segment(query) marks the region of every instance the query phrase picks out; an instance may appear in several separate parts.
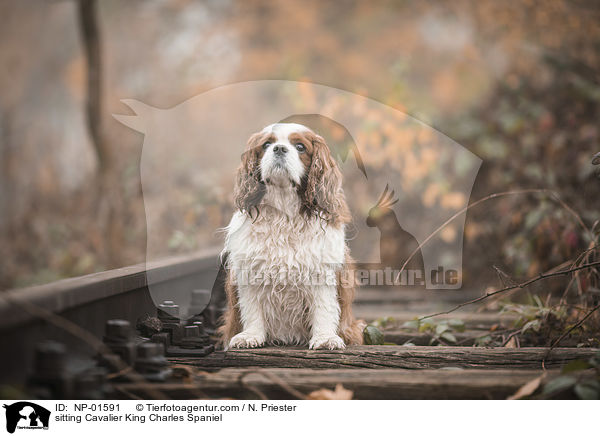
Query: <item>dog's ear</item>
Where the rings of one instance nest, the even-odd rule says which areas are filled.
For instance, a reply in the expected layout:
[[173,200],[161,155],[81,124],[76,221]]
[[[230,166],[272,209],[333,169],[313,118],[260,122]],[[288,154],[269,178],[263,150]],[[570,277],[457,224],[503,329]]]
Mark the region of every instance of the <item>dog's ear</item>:
[[245,152],[242,156],[242,161],[240,166],[237,171],[234,193],[234,201],[237,208],[242,211],[248,213],[251,217],[254,211],[258,212],[258,206],[265,194],[265,186],[261,179],[260,164],[260,155],[262,151],[261,140],[264,135],[260,133],[255,133],[248,141]]
[[313,148],[311,163],[299,191],[302,204],[302,211],[310,216],[318,216],[333,224],[349,222],[350,217],[342,187],[342,175],[325,141],[321,136],[315,134],[310,137]]

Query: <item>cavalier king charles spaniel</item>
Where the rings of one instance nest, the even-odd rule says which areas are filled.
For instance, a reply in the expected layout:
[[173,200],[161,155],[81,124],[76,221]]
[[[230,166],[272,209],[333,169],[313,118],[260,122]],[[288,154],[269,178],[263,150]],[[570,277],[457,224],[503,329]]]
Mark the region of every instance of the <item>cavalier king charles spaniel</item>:
[[226,284],[227,308],[219,332],[224,348],[253,348],[265,345],[307,345],[312,349],[343,349],[346,345],[362,343],[364,322],[354,319],[352,312],[355,280],[349,266],[352,262],[345,240],[345,226],[351,218],[342,187],[341,173],[323,138],[305,126],[293,123],[279,123],[268,126],[250,137],[237,174],[234,192],[236,211],[225,230]]

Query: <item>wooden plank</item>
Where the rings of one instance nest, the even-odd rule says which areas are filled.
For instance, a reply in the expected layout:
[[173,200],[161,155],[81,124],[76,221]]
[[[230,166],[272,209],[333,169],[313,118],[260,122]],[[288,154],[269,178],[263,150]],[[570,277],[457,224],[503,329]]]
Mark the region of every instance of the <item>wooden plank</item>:
[[407,289],[359,288],[356,293],[355,304],[383,304],[402,303],[425,302],[435,303],[444,302],[457,304],[475,298],[481,294],[481,290],[466,290],[462,289],[456,290],[441,290]]
[[[220,351],[200,359],[180,358],[169,359],[174,363],[191,365],[206,370],[212,370],[230,367],[271,367],[294,368],[374,368],[431,369],[449,367],[481,369],[481,368],[498,369],[512,368],[517,369],[539,369],[548,349],[535,347],[518,349],[512,348],[449,347],[435,346],[429,347],[387,346],[353,346],[343,350],[309,350],[305,348],[295,348],[273,347],[255,349]],[[574,360],[591,358],[599,350],[590,348],[557,348],[552,351],[545,362],[546,368],[557,367]]]
[[[382,332],[384,336],[384,342],[402,345],[409,342],[415,345],[422,346],[430,345],[432,335],[427,333],[414,332],[404,331],[395,329],[393,330],[385,330]],[[490,333],[483,330],[467,330],[463,332],[452,332],[456,339],[458,345],[467,346],[472,346],[475,342],[476,338],[484,336]]]
[[[395,324],[400,325],[403,323],[428,314],[428,312],[415,312],[403,310],[404,308],[392,305],[382,305],[378,307],[371,305],[359,305],[354,307],[354,313],[357,318],[363,319],[368,322],[385,317],[393,318]],[[475,313],[464,311],[458,311],[448,314],[440,315],[434,318],[437,321],[452,319],[459,319],[465,322],[468,328],[479,328],[488,329],[495,324],[510,325],[516,320],[515,316],[507,314],[500,315],[497,313],[491,313],[485,312],[479,313]],[[434,308],[430,313],[437,312]]]
[[[214,398],[259,399],[259,392],[268,399],[297,399],[322,388],[333,390],[338,383],[353,392],[353,399],[375,400],[386,399],[504,399],[513,394],[523,385],[542,374],[542,370],[481,370],[477,369],[455,370],[440,369],[419,371],[399,369],[295,369],[277,368],[245,369],[229,368],[213,373],[204,373],[185,383],[168,383],[160,384],[150,383],[117,385],[119,391],[125,391],[144,398],[148,389],[160,390],[173,399],[189,399],[205,397]],[[547,379],[560,374],[556,369],[545,372]]]
[[320,389],[334,389],[339,382],[345,388],[354,392],[353,399],[504,399],[515,392],[526,383],[542,374],[542,370],[481,370],[477,369],[459,370],[428,370],[380,369],[376,370],[354,369],[291,369],[274,368],[257,370],[227,369],[207,375],[198,381],[197,385],[201,391],[215,397],[248,398],[257,398],[252,390],[258,390],[270,399],[291,399],[295,398],[286,387],[290,387],[304,394]]

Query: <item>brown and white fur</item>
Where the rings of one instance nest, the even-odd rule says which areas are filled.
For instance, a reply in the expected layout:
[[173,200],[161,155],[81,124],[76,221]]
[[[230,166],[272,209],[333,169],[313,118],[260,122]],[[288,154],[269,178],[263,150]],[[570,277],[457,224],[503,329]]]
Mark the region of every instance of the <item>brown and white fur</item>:
[[345,225],[351,220],[343,191],[341,173],[323,138],[303,125],[287,123],[269,125],[250,137],[237,174],[235,190],[235,204],[237,209],[225,231],[225,245],[227,277],[226,292],[228,303],[222,326],[219,331],[224,348],[255,348],[268,343],[278,345],[307,345],[311,348],[342,349],[351,344],[361,344],[364,322],[355,320],[352,313],[352,303],[354,296],[354,275],[348,270],[352,261],[345,240]]

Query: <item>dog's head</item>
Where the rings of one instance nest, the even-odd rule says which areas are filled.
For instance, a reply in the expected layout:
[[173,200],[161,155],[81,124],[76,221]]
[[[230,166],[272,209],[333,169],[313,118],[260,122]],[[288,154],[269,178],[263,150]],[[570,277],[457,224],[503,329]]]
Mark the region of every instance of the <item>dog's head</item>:
[[343,192],[341,173],[324,139],[305,126],[293,123],[278,123],[267,126],[259,132],[252,135],[248,141],[236,179],[235,202],[239,209],[252,215],[253,211],[259,212],[259,207],[269,185],[270,189],[295,189],[300,203],[300,212],[309,217],[317,216],[331,223],[344,223],[350,220]]

